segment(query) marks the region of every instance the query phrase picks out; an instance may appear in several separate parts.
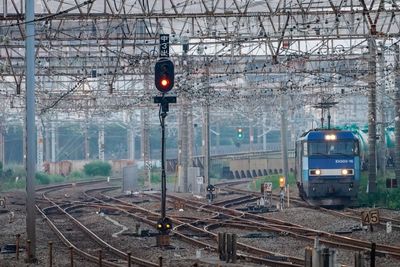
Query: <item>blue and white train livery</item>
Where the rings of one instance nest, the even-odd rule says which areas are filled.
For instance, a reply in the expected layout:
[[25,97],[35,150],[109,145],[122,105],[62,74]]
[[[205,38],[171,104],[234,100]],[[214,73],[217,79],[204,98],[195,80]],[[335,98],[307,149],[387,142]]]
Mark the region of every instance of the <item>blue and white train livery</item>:
[[296,141],[295,170],[296,178],[300,196],[304,199],[313,204],[321,206],[345,206],[349,205],[356,199],[358,191],[360,175],[360,160],[359,141],[357,137],[350,131],[326,129],[319,129],[306,132]]

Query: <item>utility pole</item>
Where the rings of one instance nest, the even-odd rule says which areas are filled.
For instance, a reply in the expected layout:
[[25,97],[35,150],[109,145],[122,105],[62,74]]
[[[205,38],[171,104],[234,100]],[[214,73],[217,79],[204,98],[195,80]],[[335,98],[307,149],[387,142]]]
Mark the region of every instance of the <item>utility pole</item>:
[[395,177],[399,186],[400,182],[400,51],[399,46],[397,43],[395,46],[395,159],[394,157],[395,163]]
[[178,120],[179,122],[179,134],[180,140],[178,146],[178,151],[179,149],[178,155],[179,177],[179,188],[184,192],[188,192],[188,156],[189,158],[188,151],[189,140],[188,117],[188,100],[186,96],[182,95],[180,102],[181,108]]
[[263,137],[262,135],[263,141],[263,150],[266,151],[267,149],[267,133],[268,129],[267,124],[267,114],[264,114],[263,119],[263,123],[262,125],[263,129],[262,133],[263,131]]
[[212,190],[213,186],[211,185],[210,176],[210,118],[209,120],[210,113],[210,105],[209,101],[210,101],[209,93],[210,89],[209,80],[209,62],[207,57],[206,70],[206,76],[204,81],[206,89],[206,102],[203,108],[203,125],[202,129],[203,141],[203,152],[204,160],[203,164],[204,170],[204,178],[207,182],[207,196],[210,203],[213,199]]
[[195,146],[194,130],[193,119],[193,110],[192,105],[190,105],[188,111],[188,160],[189,158],[188,166],[193,168],[194,145]]
[[203,154],[204,160],[203,164],[204,170],[204,178],[207,182],[207,186],[211,185],[209,174],[210,153],[209,134],[209,110],[210,108],[208,103],[207,102],[203,108],[203,125],[202,129],[203,141],[202,143],[203,147]]
[[379,58],[379,77],[381,82],[380,85],[380,113],[381,120],[380,127],[380,147],[379,167],[380,165],[379,173],[382,178],[386,173],[386,140],[385,129],[386,125],[385,108],[385,76],[384,71],[385,65],[384,48],[381,44],[381,48],[378,54]]
[[90,158],[90,153],[89,136],[89,126],[88,121],[85,121],[84,124],[83,128],[84,128],[83,134],[84,142],[84,148],[83,146],[84,152],[84,158],[85,160],[89,160]]
[[[179,159],[179,163],[180,169],[179,174],[180,182],[179,187],[182,186],[183,192],[188,192],[188,161],[189,155],[188,150],[189,142],[188,109],[188,101],[186,94],[184,93],[181,98],[181,107],[182,107],[180,115],[179,131],[180,135]],[[188,44],[184,43],[183,46],[183,54],[182,63],[187,66],[187,61]],[[182,86],[187,87],[189,85],[183,84]]]
[[45,152],[45,156],[44,157],[46,161],[50,162],[51,160],[51,140],[50,129],[50,125],[46,119],[46,123],[44,125],[44,136],[45,144],[44,148]]
[[377,172],[376,167],[377,167],[376,160],[376,104],[376,42],[375,38],[371,36],[368,40],[369,56],[369,62],[368,85],[369,89],[368,100],[368,114],[369,112],[368,121],[368,142],[369,146],[368,159],[368,173],[369,171],[368,180],[368,193],[372,193],[376,192],[377,185],[376,180],[376,176]]
[[26,49],[25,53],[26,71],[26,120],[26,171],[26,190],[27,194],[26,205],[26,218],[27,240],[30,240],[30,248],[28,249],[27,262],[36,262],[36,219],[35,196],[35,183],[36,161],[36,146],[35,111],[35,20],[35,1],[25,1],[25,27],[26,33],[25,45]]
[[51,123],[51,162],[56,162],[57,158],[56,157],[56,150],[57,144],[56,144],[57,126],[56,124],[53,120]]
[[2,121],[0,121],[0,161],[3,165],[4,168],[5,162],[5,140],[4,135],[5,129],[4,122]]
[[254,119],[252,116],[249,121],[250,122],[249,125],[249,150],[250,152],[253,151],[254,135]]
[[105,159],[105,135],[104,124],[102,123],[99,130],[98,137],[98,151],[99,155],[98,157],[100,161],[104,161]]
[[281,95],[280,99],[281,111],[280,113],[281,117],[281,146],[283,174],[285,178],[286,184],[288,180],[288,161],[287,140],[287,120],[286,116],[287,110],[285,95],[283,91],[283,89]]
[[43,128],[39,120],[37,130],[37,167],[36,167],[38,171],[43,171],[43,158],[44,154],[43,152],[44,148],[43,139],[43,131],[42,133]]
[[135,129],[135,125],[136,123],[133,114],[130,114],[130,118],[128,127],[127,128],[127,135],[128,153],[128,159],[131,160],[135,161],[135,140],[136,134]]
[[[145,187],[151,188],[151,170],[150,147],[150,135],[149,108],[148,106],[141,110],[141,155],[143,160],[144,166],[144,183]],[[145,95],[150,95],[150,87],[148,74],[144,74],[144,87]]]

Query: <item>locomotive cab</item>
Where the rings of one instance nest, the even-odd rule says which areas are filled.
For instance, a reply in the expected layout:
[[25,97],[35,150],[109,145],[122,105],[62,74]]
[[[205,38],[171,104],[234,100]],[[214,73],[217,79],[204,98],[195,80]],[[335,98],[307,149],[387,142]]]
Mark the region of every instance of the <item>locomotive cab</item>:
[[330,206],[348,205],[352,203],[357,196],[360,173],[359,143],[357,138],[351,131],[327,130],[315,130],[304,133],[296,143],[295,161],[295,173],[300,195],[302,198],[315,205]]

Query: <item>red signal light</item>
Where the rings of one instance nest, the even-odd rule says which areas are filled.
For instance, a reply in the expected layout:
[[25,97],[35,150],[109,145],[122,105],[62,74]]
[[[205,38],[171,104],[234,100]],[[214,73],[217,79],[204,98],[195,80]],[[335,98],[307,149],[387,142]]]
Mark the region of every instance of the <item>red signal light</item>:
[[170,82],[167,78],[163,78],[161,81],[161,86],[164,87],[169,87],[167,86],[171,83]]
[[157,61],[155,67],[155,85],[158,90],[163,93],[167,93],[168,92],[173,88],[174,84],[174,67],[173,62],[168,59],[164,59],[164,58]]

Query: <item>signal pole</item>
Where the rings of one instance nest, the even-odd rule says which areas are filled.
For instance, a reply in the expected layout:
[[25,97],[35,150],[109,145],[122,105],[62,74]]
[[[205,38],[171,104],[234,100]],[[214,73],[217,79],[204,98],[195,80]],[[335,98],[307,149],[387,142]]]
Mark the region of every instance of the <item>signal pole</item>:
[[154,97],[154,103],[160,104],[160,112],[159,112],[161,128],[161,217],[158,221],[156,227],[160,234],[157,237],[157,245],[161,247],[169,246],[170,242],[169,233],[172,229],[172,221],[166,217],[166,189],[167,191],[166,182],[165,159],[165,119],[169,110],[169,103],[176,103],[176,96],[166,96],[164,95],[174,87],[174,64],[168,59],[169,55],[169,35],[161,34],[160,37],[160,55],[161,59],[158,60],[155,66],[155,86],[163,95]]
[[[282,91],[281,100],[280,98],[281,104],[281,133],[281,142],[282,160],[283,174],[285,178],[286,182],[288,178],[288,161],[287,140],[287,120],[286,115],[287,111],[287,107],[284,94]],[[286,186],[286,185],[287,184],[283,185]]]
[[169,110],[169,103],[176,103],[176,96],[170,97],[166,97],[164,94],[160,97],[154,97],[154,103],[160,104],[160,110],[161,110],[160,114],[161,134],[161,194],[162,192],[161,201],[161,217],[157,223],[157,228],[160,232],[160,235],[158,237],[157,242],[159,246],[169,246],[169,238],[168,234],[172,227],[172,223],[170,219],[166,217],[166,182],[165,159],[165,119]]

